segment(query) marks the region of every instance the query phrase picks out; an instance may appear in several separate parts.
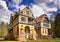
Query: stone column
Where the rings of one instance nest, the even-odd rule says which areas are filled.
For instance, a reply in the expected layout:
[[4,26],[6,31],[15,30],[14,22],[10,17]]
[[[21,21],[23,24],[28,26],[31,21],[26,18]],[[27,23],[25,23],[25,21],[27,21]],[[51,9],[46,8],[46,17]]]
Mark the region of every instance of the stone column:
[[33,39],[36,40],[36,37],[37,35],[35,30],[33,34]]
[[20,29],[19,27],[18,31],[18,35],[17,40],[21,41],[19,40],[21,40]]

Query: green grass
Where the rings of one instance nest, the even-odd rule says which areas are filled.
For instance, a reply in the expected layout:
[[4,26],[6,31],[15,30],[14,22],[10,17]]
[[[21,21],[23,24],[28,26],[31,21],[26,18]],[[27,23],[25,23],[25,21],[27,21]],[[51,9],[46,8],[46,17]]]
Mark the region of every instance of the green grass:
[[0,41],[1,42],[18,42],[16,41]]
[[41,39],[39,40],[29,40],[26,42],[60,42],[60,39]]
[[[60,42],[60,39],[42,39],[38,40],[28,40],[24,42]],[[6,41],[0,41],[1,42],[22,42],[20,41],[10,41],[4,40]]]

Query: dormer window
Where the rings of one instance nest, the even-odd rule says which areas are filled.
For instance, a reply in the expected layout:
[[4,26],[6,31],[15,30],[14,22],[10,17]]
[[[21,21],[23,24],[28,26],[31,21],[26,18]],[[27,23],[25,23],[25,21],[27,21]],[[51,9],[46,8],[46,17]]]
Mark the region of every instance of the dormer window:
[[26,15],[29,16],[29,11],[26,11]]

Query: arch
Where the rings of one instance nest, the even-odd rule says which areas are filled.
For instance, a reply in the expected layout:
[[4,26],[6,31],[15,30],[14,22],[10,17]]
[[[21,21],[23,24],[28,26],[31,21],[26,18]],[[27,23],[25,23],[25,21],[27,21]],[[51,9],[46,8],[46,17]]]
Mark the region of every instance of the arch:
[[27,26],[25,28],[25,33],[30,33],[30,28],[31,27]]

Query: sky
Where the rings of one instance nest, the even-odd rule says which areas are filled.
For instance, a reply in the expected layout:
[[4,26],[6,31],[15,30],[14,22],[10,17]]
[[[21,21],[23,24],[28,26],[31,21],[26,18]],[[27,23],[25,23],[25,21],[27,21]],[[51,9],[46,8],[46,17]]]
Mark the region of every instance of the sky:
[[19,7],[21,11],[22,10],[27,6],[25,5],[29,6],[29,7],[31,10],[35,18],[43,14],[47,14],[49,19],[50,17],[50,16],[56,13],[60,13],[60,0],[0,0],[0,20],[6,22],[8,22],[9,24],[10,18],[10,14],[15,12],[18,11]]

